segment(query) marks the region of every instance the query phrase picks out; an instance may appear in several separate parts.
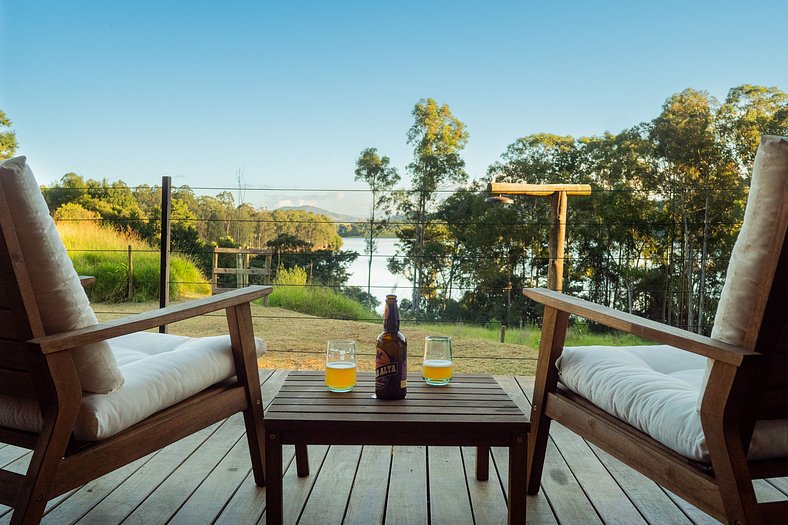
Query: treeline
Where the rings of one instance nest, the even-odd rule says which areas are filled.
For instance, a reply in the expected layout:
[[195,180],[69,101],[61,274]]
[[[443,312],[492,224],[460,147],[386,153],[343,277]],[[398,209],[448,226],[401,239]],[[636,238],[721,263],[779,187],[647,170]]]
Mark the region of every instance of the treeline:
[[[417,285],[406,306],[412,314],[430,318],[500,321],[512,325],[537,319],[533,305],[522,297],[522,288],[547,285],[549,210],[546,198],[518,197],[513,205],[504,208],[485,202],[485,182],[584,183],[593,185],[592,196],[570,198],[564,290],[600,303],[703,333],[710,329],[733,243],[741,225],[753,159],[762,134],[788,135],[788,95],[777,88],[744,85],[731,89],[723,102],[704,92],[689,89],[668,98],[656,118],[616,133],[579,138],[549,134],[533,134],[514,141],[488,171],[485,179],[469,184],[460,155],[468,136],[464,126],[449,110],[430,99],[417,103],[408,142],[414,146],[413,162],[405,168],[411,177],[411,189],[392,193],[392,207],[408,218],[408,224],[399,229],[399,255],[388,263],[392,271],[409,277]],[[459,189],[444,200],[438,190],[452,184]]]
[[[257,209],[247,203],[236,204],[232,192],[224,191],[215,196],[197,196],[189,186],[183,186],[172,189],[171,208],[171,248],[174,252],[189,255],[206,275],[210,275],[213,246],[228,247],[269,248],[274,252],[274,273],[279,268],[306,267],[314,284],[340,287],[348,280],[347,268],[358,255],[353,252],[341,252],[342,241],[333,222],[326,216],[300,210],[275,210]],[[121,231],[135,234],[154,245],[160,245],[162,187],[146,185],[131,187],[120,181],[84,179],[75,173],[68,173],[57,182],[41,189],[56,221],[97,221]],[[233,255],[221,255],[220,266],[235,266]],[[264,258],[252,261],[252,266],[264,266]]]

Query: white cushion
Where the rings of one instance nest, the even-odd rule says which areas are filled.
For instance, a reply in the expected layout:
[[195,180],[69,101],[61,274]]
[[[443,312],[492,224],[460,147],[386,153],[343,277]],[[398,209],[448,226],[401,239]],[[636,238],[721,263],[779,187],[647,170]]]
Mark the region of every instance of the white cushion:
[[[754,161],[750,189],[742,226],[732,251],[711,334],[712,338],[737,346],[744,346],[747,329],[752,325],[752,317],[756,312],[757,291],[761,288],[763,279],[767,277],[765,267],[768,261],[768,251],[776,233],[776,215],[788,189],[788,137],[763,136]],[[712,361],[708,360],[698,403],[702,402],[702,394],[709,376]]]
[[[24,157],[18,157],[0,163],[0,177],[28,272],[45,333],[49,335],[96,324],[97,320],[71,261],[56,229],[42,194]],[[108,344],[102,342],[83,346],[70,350],[83,390],[90,392],[103,393],[109,392],[123,384],[123,378]]]
[[[586,398],[603,410],[635,427],[683,456],[702,462],[709,462],[709,455],[696,404],[703,382],[706,358],[665,345],[633,347],[566,347],[557,362],[561,382],[572,391]],[[776,457],[788,457],[788,420],[759,421],[756,425],[748,454],[749,459],[762,459]]]
[[[235,369],[229,336],[195,338],[147,332],[141,332],[108,340],[126,380],[121,387],[107,394],[84,394],[74,434],[78,440],[93,441],[107,438],[159,411],[175,404],[217,383],[234,376]],[[36,402],[0,396],[0,425],[30,431],[38,431],[43,423]],[[265,342],[255,337],[257,357],[265,352]]]

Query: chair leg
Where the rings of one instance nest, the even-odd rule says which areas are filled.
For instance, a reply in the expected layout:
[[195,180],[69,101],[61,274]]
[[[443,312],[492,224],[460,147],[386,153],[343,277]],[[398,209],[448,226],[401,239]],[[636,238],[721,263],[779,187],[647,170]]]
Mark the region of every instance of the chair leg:
[[250,306],[248,302],[227,309],[226,313],[231,341],[236,372],[238,380],[244,387],[247,400],[247,407],[243,412],[247,438],[255,481],[258,486],[265,486],[265,438],[263,405],[259,374],[256,357]]
[[527,493],[531,495],[538,494],[549,435],[550,419],[545,412],[545,403],[549,393],[555,392],[558,380],[558,376],[555,362],[562,352],[568,324],[568,314],[551,307],[545,307],[540,345],[532,403],[531,424],[527,454]]
[[476,479],[479,481],[487,481],[489,478],[489,467],[490,447],[482,445],[483,446],[477,446],[476,455]]
[[46,400],[41,405],[43,424],[15,505],[10,524],[36,524],[40,522],[53,489],[60,464],[65,453],[80,405],[80,388],[71,357],[65,352],[46,356],[47,366],[52,372],[53,379],[52,383],[37,385],[41,398]]

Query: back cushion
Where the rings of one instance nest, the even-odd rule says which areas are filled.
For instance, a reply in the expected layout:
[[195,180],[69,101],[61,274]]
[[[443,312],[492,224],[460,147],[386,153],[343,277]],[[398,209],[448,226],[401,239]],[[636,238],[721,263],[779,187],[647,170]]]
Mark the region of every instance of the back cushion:
[[[71,261],[56,229],[43,196],[24,157],[17,157],[0,163],[0,178],[29,275],[44,329],[47,335],[97,324],[97,320]],[[95,393],[108,393],[123,384],[123,378],[108,344],[101,342],[70,350],[83,390]]]
[[[743,346],[748,327],[752,324],[756,305],[757,293],[766,277],[765,266],[768,261],[768,251],[776,231],[776,216],[788,190],[788,138],[775,136],[763,136],[755,158],[750,189],[741,230],[732,251],[711,334],[712,338],[737,346]],[[701,391],[701,401],[710,372],[712,361],[709,359]]]
[[742,227],[732,252],[711,335],[715,339],[739,346],[743,345],[746,332],[752,321],[757,292],[766,276],[764,271],[768,258],[768,252],[775,233],[777,212],[788,190],[788,138],[773,136],[763,136],[754,162],[752,179]]

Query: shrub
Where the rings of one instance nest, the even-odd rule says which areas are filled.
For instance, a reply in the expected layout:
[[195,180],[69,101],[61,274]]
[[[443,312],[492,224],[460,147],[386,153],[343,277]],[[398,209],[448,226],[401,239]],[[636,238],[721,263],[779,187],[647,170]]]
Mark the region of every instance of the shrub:
[[280,268],[274,281],[274,289],[269,298],[269,305],[283,308],[307,314],[325,318],[355,320],[379,320],[379,316],[359,303],[326,287],[307,285],[307,274],[304,269],[296,266],[290,269],[284,269]]

